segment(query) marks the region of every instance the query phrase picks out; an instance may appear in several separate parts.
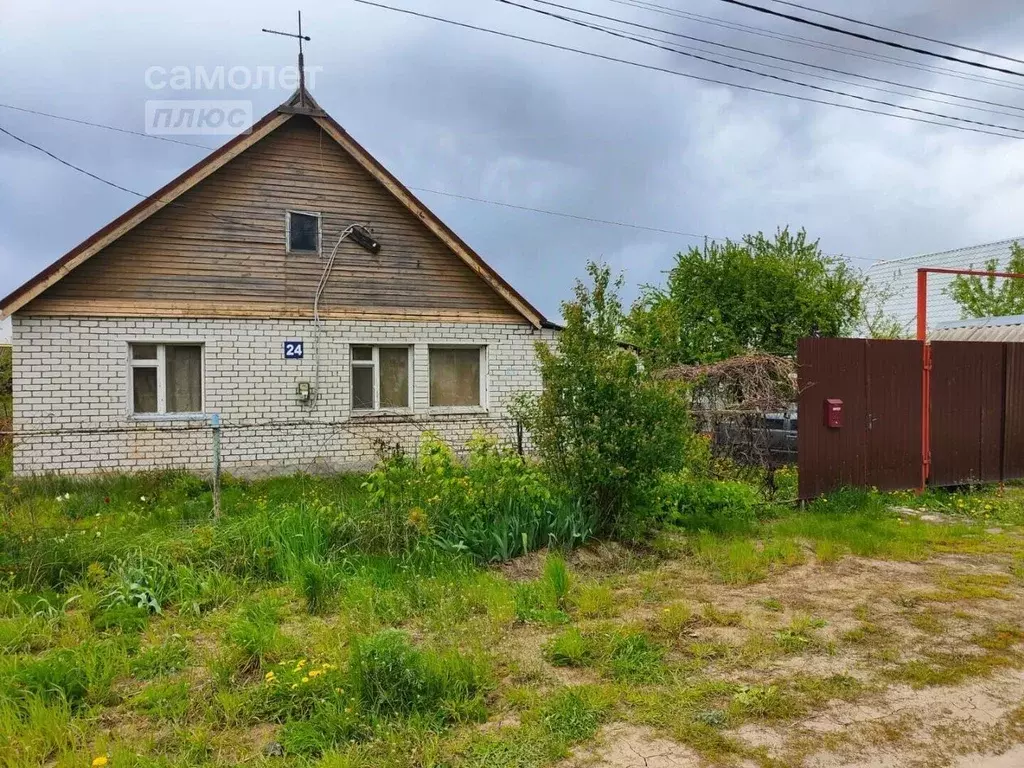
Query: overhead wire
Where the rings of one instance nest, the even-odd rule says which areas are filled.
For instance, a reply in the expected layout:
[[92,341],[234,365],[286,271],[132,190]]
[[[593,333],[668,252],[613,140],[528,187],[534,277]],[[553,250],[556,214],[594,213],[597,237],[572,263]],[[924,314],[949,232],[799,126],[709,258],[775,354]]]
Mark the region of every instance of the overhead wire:
[[[959,99],[989,106],[1011,109],[1024,113],[1024,107],[1001,103],[876,77],[758,51],[681,33],[616,17],[597,13],[547,0],[531,0],[535,3],[557,8],[596,18],[699,43],[828,72],[936,95]],[[885,89],[875,88],[882,92],[891,93],[949,105],[978,110],[1011,117],[1024,117],[1000,110],[993,110],[934,99],[913,94],[905,94]],[[762,66],[766,66],[797,74],[819,77],[823,79],[863,87],[872,88],[859,83],[852,83],[845,80],[833,79],[810,73],[771,65],[739,57],[732,57],[719,53],[714,54]]]
[[[91,172],[67,160],[44,148],[17,135],[0,125],[0,132],[21,143],[49,157],[57,162],[86,176],[113,188],[141,198],[145,200],[154,199],[166,205],[183,208],[189,207],[173,201],[168,201],[136,191]],[[216,214],[199,207],[197,211],[228,224],[249,230],[249,225],[245,222]]]
[[711,57],[671,48],[666,44],[653,42],[642,38],[520,3],[513,0],[494,0],[496,2],[560,20],[574,25],[599,31],[621,39],[631,40],[649,46],[730,69],[842,97],[939,118],[981,127],[1024,134],[1024,128],[1019,128],[940,113],[856,94],[849,93],[835,89],[803,82],[780,76],[717,60]]
[[1015,139],[1020,138],[995,131],[958,125],[907,115],[894,114],[890,112],[836,102],[719,79],[640,62],[551,42],[433,15],[369,0],[351,0],[357,3],[390,11],[525,42],[606,61],[618,63],[642,69],[753,92],[835,107],[870,114],[1005,138]]
[[916,62],[877,52],[872,52],[808,38],[711,16],[694,13],[659,4],[650,0],[606,0],[619,5],[650,11],[665,16],[685,19],[708,25],[818,50],[835,52],[848,56],[931,74],[938,74],[957,79],[1011,90],[1024,91],[1024,84],[1014,83],[973,72],[964,72],[935,64]]
[[856,24],[933,43],[962,49],[970,52],[1005,60],[1024,65],[1024,60],[958,43],[953,43],[907,31],[885,26],[816,8],[787,0],[770,0],[775,3],[804,10]]
[[917,47],[911,46],[823,23],[792,14],[785,13],[741,0],[718,0],[725,3],[757,12],[777,17],[870,42],[930,57],[937,58],[977,68],[993,71],[1018,77],[1024,77],[1024,72],[1018,71],[974,61]]
[[[410,190],[519,210],[586,222],[665,234],[675,235],[699,239],[723,240],[726,238],[705,233],[696,233],[623,221],[571,213],[478,197],[430,188],[407,185]],[[55,114],[20,108],[1,103],[0,107],[6,107],[50,118],[123,133],[136,133],[122,128],[101,123],[84,121]],[[190,142],[188,146],[211,151],[215,148]],[[138,133],[142,138],[157,138],[148,134]],[[132,194],[140,195],[132,190]]]

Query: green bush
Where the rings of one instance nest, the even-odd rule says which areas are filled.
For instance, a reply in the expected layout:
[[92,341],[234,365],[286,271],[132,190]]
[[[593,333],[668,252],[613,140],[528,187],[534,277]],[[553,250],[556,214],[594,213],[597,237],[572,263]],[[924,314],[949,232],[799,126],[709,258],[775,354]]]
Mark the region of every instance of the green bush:
[[429,432],[422,439],[418,460],[399,455],[385,460],[368,476],[365,486],[380,513],[378,517],[389,545],[406,551],[432,544],[448,552],[467,553],[479,562],[501,562],[545,546],[573,547],[593,535],[593,524],[580,506],[551,491],[551,483],[538,466],[522,459],[515,451],[498,445],[494,440],[478,435],[469,442],[466,462],[459,462],[451,448]]
[[694,530],[701,529],[724,531],[754,522],[759,501],[758,493],[752,485],[736,481],[718,481],[703,479],[695,479],[685,474],[663,475],[658,488],[658,502],[665,523]]
[[622,309],[616,291],[622,280],[612,286],[609,268],[587,265],[594,286],[589,288],[579,281],[576,286],[576,300],[562,304],[565,325],[553,349],[541,342],[537,346],[544,391],[538,396],[523,394],[515,406],[549,472],[572,498],[579,499],[596,521],[598,534],[632,538],[644,534],[653,522],[652,494],[662,473],[679,470],[684,463],[689,432],[687,409],[676,384],[654,378],[635,353],[620,346],[619,339],[623,324]]

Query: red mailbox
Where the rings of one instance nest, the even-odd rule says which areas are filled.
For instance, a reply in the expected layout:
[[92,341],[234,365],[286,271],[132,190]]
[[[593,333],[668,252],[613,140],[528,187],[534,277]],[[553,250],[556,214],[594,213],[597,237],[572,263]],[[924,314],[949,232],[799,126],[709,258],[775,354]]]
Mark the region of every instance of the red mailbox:
[[825,422],[826,426],[830,428],[837,429],[842,427],[843,415],[843,401],[840,399],[830,398],[824,400]]

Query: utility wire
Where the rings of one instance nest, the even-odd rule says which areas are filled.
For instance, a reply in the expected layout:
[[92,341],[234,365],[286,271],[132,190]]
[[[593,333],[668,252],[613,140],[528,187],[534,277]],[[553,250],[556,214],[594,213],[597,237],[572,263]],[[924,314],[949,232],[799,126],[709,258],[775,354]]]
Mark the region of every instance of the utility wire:
[[94,127],[100,127],[122,133],[146,138],[150,138],[176,144],[212,150],[213,148],[205,145],[155,134],[151,134],[119,127],[112,126],[96,123],[81,119],[67,117],[4,103],[0,103],[0,107],[25,113],[47,117],[68,122]]
[[[818,79],[827,82],[838,83],[855,87],[911,99],[1008,117],[1014,119],[1024,119],[1024,108],[1007,105],[1010,109],[1022,110],[1022,114],[1017,114],[1007,111],[957,102],[914,93],[909,93],[891,88],[868,84],[840,77],[831,77],[821,74],[756,60],[748,57],[738,56],[711,50],[697,46],[691,46],[646,34],[634,33],[636,37],[655,42],[669,44],[685,50],[711,54],[727,60],[742,62],[770,69]],[[876,82],[890,82],[851,72],[850,77],[864,78]],[[813,67],[833,71],[840,71],[802,62],[796,62],[800,66]],[[780,57],[754,52],[756,56],[785,60]],[[916,86],[894,83],[895,86],[914,90]],[[613,31],[620,31],[615,28],[597,24],[596,26]],[[951,94],[951,98],[969,98]],[[920,90],[930,92],[928,88]]]
[[843,28],[817,22],[803,17],[777,11],[740,0],[719,0],[722,2],[766,14],[874,43],[952,62],[1020,77],[1024,77],[1024,72],[1017,71],[960,58],[958,57],[879,38]]
[[[665,234],[676,235],[700,239],[726,239],[706,234],[694,233],[602,218],[569,213],[493,200],[424,187],[408,186],[410,190],[514,209],[588,222]],[[0,106],[55,119],[123,133],[137,133],[116,126],[80,120],[59,115],[20,108],[12,105],[0,104]],[[211,151],[212,147],[190,142],[186,145]],[[139,132],[137,135],[148,138],[160,138]],[[137,195],[141,194],[116,185],[119,188]],[[85,173],[90,173],[82,169],[72,166]],[[92,174],[88,174],[102,181],[108,183]]]
[[[411,190],[485,204],[593,223],[713,241],[723,241],[730,238],[704,233],[694,233],[564,212],[522,205],[423,187],[409,186]],[[4,130],[5,133],[61,162],[95,179],[140,197],[141,193],[117,185],[69,163],[51,153]],[[84,121],[53,114],[22,109],[24,111],[43,116],[123,133],[133,133],[124,129],[106,124]],[[848,259],[875,262],[873,258],[858,256],[843,256]],[[213,148],[190,143],[189,146],[210,150]],[[143,137],[158,138],[147,134],[138,134]],[[1,105],[16,109],[20,108],[9,105]]]
[[562,212],[497,201],[439,190],[412,186],[408,188],[415,191],[433,194],[531,212],[589,222],[666,234],[682,236],[699,239],[723,240],[727,239],[705,234],[693,233],[655,227]]
[[933,43],[956,48],[979,54],[1017,63],[1024,64],[1024,60],[956,43],[952,43],[914,33],[877,24],[834,13],[787,0],[770,0],[778,4],[793,7],[856,24]]
[[[137,191],[121,185],[100,176],[70,162],[46,149],[23,138],[0,126],[0,132],[21,143],[51,158],[61,164],[97,181],[116,189],[146,200],[153,198],[166,205],[183,208],[189,207],[173,201],[166,201]],[[245,222],[230,219],[199,208],[198,210],[208,216],[232,225],[249,229],[249,225]]]
[[[970,97],[856,73],[803,61],[761,52],[659,28],[615,17],[596,13],[546,0],[531,0],[535,3],[558,8],[589,16],[704,44],[815,69],[884,84],[967,101],[1024,112],[1024,108]],[[903,96],[908,96],[947,105],[974,109],[1010,117],[1022,117],[1012,113],[966,105],[883,89],[874,88],[882,92]],[[782,67],[772,67],[780,70],[860,87],[872,87],[844,80],[838,80]],[[763,66],[773,66],[748,59],[716,54],[720,56]],[[703,49],[692,49],[711,53]]]
[[890,64],[904,68],[931,74],[939,73],[957,79],[1013,90],[1024,91],[1024,85],[1017,84],[975,73],[967,73],[934,64],[924,64],[880,53],[870,52],[835,44],[723,19],[684,11],[658,4],[649,0],[607,0],[619,5],[641,9],[667,16],[686,19],[709,25],[819,50],[835,52],[869,61]]
[[378,8],[503,37],[602,60],[708,83],[801,101],[836,107],[859,112],[994,136],[1005,138],[1019,138],[994,131],[951,124],[908,115],[904,115],[795,94],[772,90],[694,74],[608,55],[497,30],[368,0],[351,0],[357,3]]
[[78,166],[33,143],[14,134],[2,126],[0,126],[0,132],[7,135],[17,141],[46,155],[58,162],[70,168],[95,180],[121,191],[144,198],[148,196],[108,180]]
[[513,0],[494,0],[497,2],[563,21],[574,25],[599,31],[621,39],[631,40],[648,46],[731,69],[830,94],[873,104],[982,127],[1024,134],[1024,128],[1018,128],[935,112],[915,107],[902,105],[882,100],[803,82],[780,76],[721,61],[705,56],[672,48],[665,45],[576,19],[518,3]]

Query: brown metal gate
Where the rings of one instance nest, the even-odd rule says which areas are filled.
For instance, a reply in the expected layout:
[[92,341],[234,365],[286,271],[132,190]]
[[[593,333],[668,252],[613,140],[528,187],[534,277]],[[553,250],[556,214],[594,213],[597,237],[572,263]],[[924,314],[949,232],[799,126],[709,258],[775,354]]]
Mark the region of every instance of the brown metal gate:
[[[799,345],[799,497],[812,498],[843,486],[874,487],[884,490],[919,488],[923,477],[922,435],[924,348],[921,341],[845,339],[803,339]],[[930,343],[929,432],[929,485],[946,486],[1024,478],[1024,343],[952,342]],[[839,428],[828,428],[824,415],[824,400],[831,398],[843,400],[843,425]]]
[[[854,339],[804,339],[799,342],[799,429],[798,436],[799,494],[801,498],[812,498],[844,486],[873,487],[886,490],[914,487],[920,483],[922,459],[921,422],[922,407],[921,372],[923,349],[920,341]],[[842,400],[842,428],[829,428],[825,422],[824,401],[829,398]]]
[[949,341],[931,343],[932,374],[931,379],[931,449],[932,461],[929,479],[932,485],[945,486],[982,482],[999,482],[1002,478],[1002,424],[1004,369],[1004,345],[999,343]]

